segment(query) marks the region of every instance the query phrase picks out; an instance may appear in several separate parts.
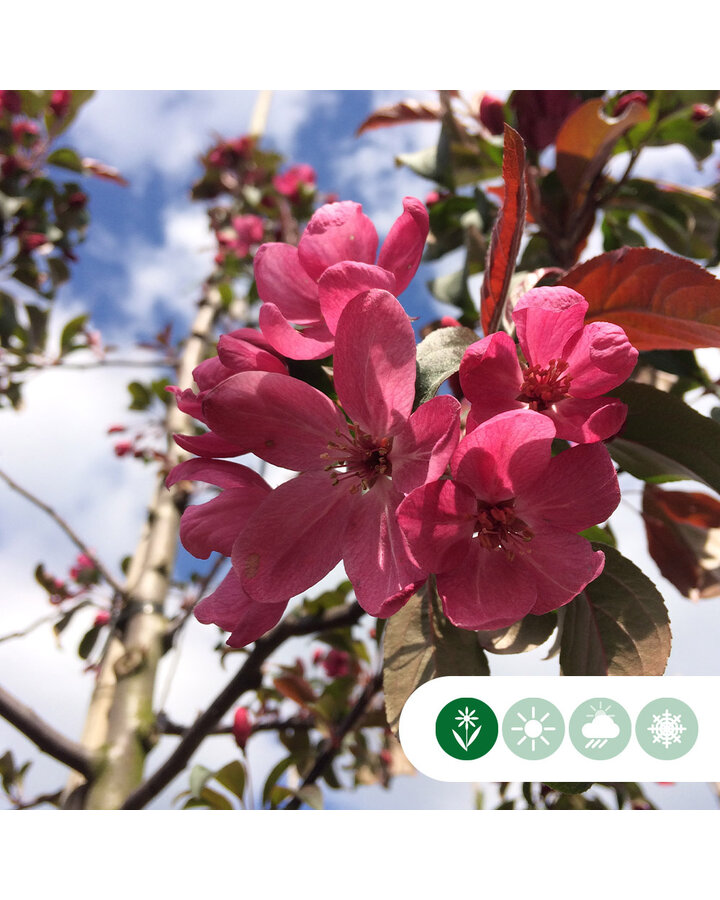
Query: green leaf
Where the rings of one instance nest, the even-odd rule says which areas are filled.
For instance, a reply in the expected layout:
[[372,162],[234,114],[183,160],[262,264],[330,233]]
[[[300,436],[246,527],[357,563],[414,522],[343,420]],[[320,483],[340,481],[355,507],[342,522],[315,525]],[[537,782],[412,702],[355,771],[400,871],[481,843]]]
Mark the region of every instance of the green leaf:
[[87,631],[81,641],[78,650],[78,654],[80,658],[86,660],[90,655],[95,645],[101,630],[101,627],[94,626]]
[[52,165],[79,173],[83,173],[83,165],[80,156],[73,150],[69,148],[63,147],[52,152],[47,158],[47,162]]
[[612,547],[616,547],[616,542],[615,537],[611,530],[608,526],[603,526],[595,525],[579,533],[581,536],[591,541],[598,542]]
[[515,654],[530,651],[545,643],[557,626],[557,615],[553,612],[541,616],[528,615],[518,622],[505,628],[488,631],[481,631],[477,632],[480,645],[484,650],[497,654]]
[[132,410],[142,411],[148,408],[152,400],[152,395],[145,385],[135,381],[127,385],[132,398],[129,408]]
[[15,781],[16,772],[13,754],[11,751],[7,751],[0,759],[0,777],[3,789],[8,794]]
[[268,776],[263,789],[263,806],[267,805],[270,801],[270,795],[278,780],[282,775],[294,762],[294,757],[290,756],[277,763]]
[[611,547],[593,542],[593,548],[605,552],[605,566],[601,575],[587,586],[583,592],[565,607],[560,654],[560,666],[563,675],[663,675],[671,647],[671,634],[667,610],[662,597],[653,583],[632,563]]
[[478,336],[470,329],[462,326],[437,329],[427,336],[417,347],[417,363],[415,407],[432,398],[445,380],[457,371],[467,347],[479,340]]
[[444,303],[456,306],[464,310],[472,301],[467,286],[465,270],[460,270],[451,274],[440,276],[427,282],[428,288],[436,299]]
[[384,639],[384,688],[387,719],[392,729],[397,732],[400,714],[405,703],[414,690],[431,679],[448,675],[489,675],[488,664],[475,632],[457,628],[448,622],[441,610],[433,588],[428,583],[422,590],[413,596],[403,608],[387,621]]
[[89,314],[82,314],[72,319],[65,324],[61,334],[60,341],[61,352],[63,355],[74,349],[73,344],[75,337],[82,332],[89,318]]
[[29,321],[30,326],[29,339],[29,350],[41,350],[44,348],[47,336],[47,327],[49,311],[33,304],[26,303],[25,308]]
[[26,197],[19,197],[9,196],[0,191],[0,219],[8,220],[14,217],[26,202]]
[[673,480],[690,479],[702,482],[720,493],[720,424],[697,412],[677,397],[647,385],[628,382],[609,393],[628,404],[628,416],[620,436],[607,443],[610,453],[619,465],[636,477],[653,483]]
[[18,324],[16,314],[15,302],[12,296],[4,292],[0,291],[0,346],[7,347],[9,340],[12,336]]
[[563,793],[570,794],[578,794],[583,793],[591,788],[594,782],[576,783],[552,782],[553,783],[543,782],[553,790]]
[[314,784],[310,784],[301,788],[296,792],[296,796],[312,808],[321,811],[324,807],[322,792],[318,785]]
[[198,799],[206,806],[212,809],[227,810],[232,810],[233,806],[225,796],[205,785],[200,792]]
[[219,783],[242,801],[243,801],[246,781],[246,773],[244,765],[239,760],[235,760],[214,773],[214,777]]
[[190,774],[189,783],[190,791],[192,796],[197,799],[201,799],[201,793],[207,782],[214,774],[206,767],[198,764],[193,767]]

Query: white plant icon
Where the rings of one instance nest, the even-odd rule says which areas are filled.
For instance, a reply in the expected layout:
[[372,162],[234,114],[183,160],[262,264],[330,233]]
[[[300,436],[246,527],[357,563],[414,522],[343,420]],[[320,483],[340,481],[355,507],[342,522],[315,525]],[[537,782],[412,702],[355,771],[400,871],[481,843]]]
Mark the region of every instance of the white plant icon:
[[453,730],[453,734],[462,748],[467,751],[478,735],[483,725],[479,725],[469,736],[470,727],[473,727],[478,720],[475,709],[470,712],[467,705],[463,714],[462,709],[458,709],[458,716],[455,717],[461,728],[464,724],[465,735],[464,739],[458,731]]

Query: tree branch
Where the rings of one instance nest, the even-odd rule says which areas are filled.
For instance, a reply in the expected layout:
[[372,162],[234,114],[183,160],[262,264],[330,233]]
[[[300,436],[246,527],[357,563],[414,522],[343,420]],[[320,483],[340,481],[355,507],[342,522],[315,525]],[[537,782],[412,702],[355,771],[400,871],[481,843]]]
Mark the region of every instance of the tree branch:
[[64,519],[49,506],[18,484],[0,469],[0,477],[12,489],[48,515],[61,529],[80,551],[93,560],[98,570],[106,582],[116,594],[123,596],[124,592],[122,588],[106,568]]
[[[298,791],[316,782],[318,778],[322,775],[341,749],[344,738],[358,722],[367,709],[374,696],[382,689],[382,672],[378,672],[367,685],[355,704],[341,724],[333,731],[333,735],[326,748],[316,760],[312,768],[299,787]],[[295,796],[282,808],[286,810],[298,809],[302,802],[301,798]]]
[[127,797],[121,809],[141,809],[164,789],[185,767],[204,739],[245,692],[257,688],[262,682],[261,666],[274,650],[289,638],[342,627],[356,623],[365,612],[356,602],[342,607],[334,607],[319,615],[302,617],[292,615],[283,620],[264,637],[259,639],[237,673],[187,731],[173,752],[157,771]]
[[[283,731],[288,729],[301,730],[309,730],[315,726],[315,718],[304,716],[293,716],[285,719],[266,719],[255,722],[252,726],[250,734],[266,731]],[[180,724],[159,716],[158,729],[161,734],[168,735],[182,736],[188,732],[190,726],[184,726]],[[233,733],[233,725],[219,725],[209,730],[206,736],[227,736]]]
[[64,764],[81,773],[89,780],[94,776],[93,761],[89,753],[80,745],[70,740],[44,721],[31,709],[0,687],[0,715],[32,741],[41,750]]

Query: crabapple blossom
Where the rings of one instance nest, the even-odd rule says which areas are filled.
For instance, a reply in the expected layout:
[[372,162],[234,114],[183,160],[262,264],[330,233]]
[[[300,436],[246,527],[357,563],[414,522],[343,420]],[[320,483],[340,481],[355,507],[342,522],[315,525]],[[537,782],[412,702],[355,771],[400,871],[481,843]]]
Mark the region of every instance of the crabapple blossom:
[[417,198],[406,197],[403,201],[404,211],[392,227],[376,259],[378,237],[375,228],[358,203],[347,201],[323,205],[311,218],[297,247],[282,243],[262,244],[255,257],[254,268],[259,297],[263,302],[259,316],[259,324],[266,338],[278,352],[291,359],[321,359],[332,353],[339,316],[349,300],[359,293],[372,289],[386,290],[397,296],[408,286],[419,265],[429,227],[428,212]]
[[316,182],[316,173],[313,167],[308,164],[301,163],[293,166],[285,172],[274,176],[273,179],[273,185],[277,191],[297,203],[301,197],[301,192],[303,188],[313,188]]
[[442,474],[459,438],[459,405],[453,397],[436,397],[412,413],[415,384],[415,340],[411,323],[394,295],[375,289],[352,299],[339,318],[335,341],[334,378],[341,409],[324,394],[304,382],[273,372],[243,372],[226,379],[203,398],[202,415],[214,433],[227,442],[244,447],[268,462],[301,473],[269,494],[239,529],[237,516],[228,509],[227,538],[235,527],[232,555],[234,579],[256,604],[276,606],[312,586],[342,559],[360,604],[373,615],[389,616],[396,611],[425,579],[426,573],[417,565],[398,526],[396,510],[405,493]]
[[500,332],[489,335],[468,348],[460,365],[460,382],[471,407],[467,423],[468,432],[497,414],[513,409],[527,409],[542,413],[556,423],[557,437],[580,443],[606,440],[614,436],[624,424],[628,408],[619,400],[602,396],[626,380],[634,369],[639,354],[619,326],[604,322],[583,323],[589,304],[580,294],[566,287],[534,288],[519,299],[512,314],[525,363],[519,362],[515,344],[509,335]]
[[618,505],[620,496],[616,473],[606,448],[600,443],[574,446],[552,458],[551,446],[556,430],[547,417],[533,411],[519,410],[503,413],[483,423],[459,442],[450,462],[451,478],[427,483],[411,492],[397,509],[400,525],[418,562],[437,577],[437,587],[446,617],[457,626],[473,630],[502,628],[531,614],[539,615],[561,607],[580,593],[604,568],[604,554],[576,533],[606,520]]
[[241,750],[244,750],[253,728],[252,720],[248,709],[244,707],[238,707],[234,713],[232,731],[236,743]]

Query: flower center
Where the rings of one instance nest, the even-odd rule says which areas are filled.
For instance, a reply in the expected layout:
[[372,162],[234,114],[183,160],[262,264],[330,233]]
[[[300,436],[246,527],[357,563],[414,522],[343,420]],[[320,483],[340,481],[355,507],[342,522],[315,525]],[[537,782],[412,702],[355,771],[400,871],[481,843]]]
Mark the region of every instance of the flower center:
[[525,522],[516,515],[514,508],[514,500],[510,499],[492,505],[481,502],[478,505],[474,535],[485,549],[492,550],[501,549],[512,555],[519,545],[529,542],[533,537],[533,533]]
[[524,377],[520,393],[516,399],[529,404],[530,409],[537,411],[544,411],[548,407],[563,399],[567,396],[572,378],[568,375],[562,375],[568,368],[568,362],[558,359],[551,359],[546,368],[536,365],[522,368]]
[[392,465],[389,456],[392,446],[392,437],[375,438],[363,432],[356,425],[348,425],[350,436],[337,433],[341,441],[328,443],[328,452],[322,455],[330,462],[324,469],[329,472],[334,485],[344,481],[354,480],[349,492],[356,493],[361,490],[366,491],[370,489],[380,476],[392,474]]

